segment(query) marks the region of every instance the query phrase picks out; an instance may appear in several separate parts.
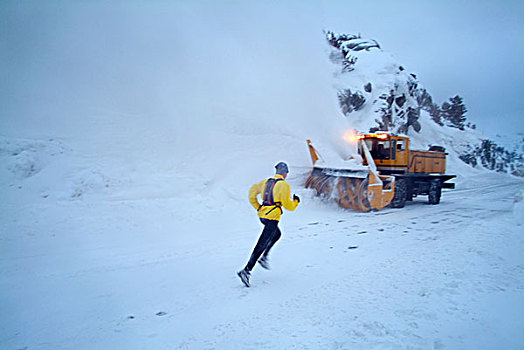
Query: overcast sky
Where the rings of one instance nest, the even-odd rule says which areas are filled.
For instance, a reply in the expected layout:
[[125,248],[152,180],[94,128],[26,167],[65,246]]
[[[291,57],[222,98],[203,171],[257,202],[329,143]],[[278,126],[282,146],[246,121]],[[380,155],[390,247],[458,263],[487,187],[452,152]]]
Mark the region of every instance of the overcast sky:
[[469,111],[468,117],[487,133],[513,131],[524,132],[524,65],[521,60],[524,55],[524,1],[514,0],[491,1],[481,0],[462,0],[416,1],[401,0],[397,1],[377,1],[359,2],[355,12],[350,1],[339,1],[343,6],[343,11],[337,11],[332,1],[324,1],[322,7],[322,23],[341,32],[359,32],[378,41],[383,49],[391,53],[410,71],[415,72],[422,83],[439,103],[456,94],[462,95]]
[[294,112],[334,113],[323,87],[330,79],[322,30],[332,30],[339,33],[360,33],[363,37],[378,40],[383,50],[391,53],[409,71],[415,74],[439,104],[457,94],[463,97],[468,110],[467,118],[486,134],[524,132],[524,1],[414,1],[217,1],[1,1],[0,6],[0,75],[1,127],[6,128],[20,120],[33,125],[39,121],[55,118],[56,124],[72,119],[71,113],[81,114],[82,107],[113,109],[136,113],[166,113],[183,110],[202,115],[224,105],[244,111],[247,107],[270,108],[267,113],[292,113],[295,105],[303,105]]

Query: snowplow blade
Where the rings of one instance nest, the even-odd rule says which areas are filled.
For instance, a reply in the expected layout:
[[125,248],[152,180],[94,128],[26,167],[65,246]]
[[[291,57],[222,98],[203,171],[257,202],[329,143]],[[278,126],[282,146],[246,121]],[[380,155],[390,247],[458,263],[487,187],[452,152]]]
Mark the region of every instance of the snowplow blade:
[[[314,166],[310,174],[305,183],[305,187],[315,189],[317,195],[321,196],[328,199],[333,199],[340,207],[366,212],[372,210],[379,210],[388,205],[389,205],[394,195],[394,176],[382,176],[372,167],[362,167],[362,169],[350,169],[334,168],[315,166],[320,157],[316,150],[312,145],[310,139],[307,142],[311,157]],[[370,158],[369,152],[364,152],[367,158]],[[375,164],[369,162],[372,158],[368,160],[368,164]]]

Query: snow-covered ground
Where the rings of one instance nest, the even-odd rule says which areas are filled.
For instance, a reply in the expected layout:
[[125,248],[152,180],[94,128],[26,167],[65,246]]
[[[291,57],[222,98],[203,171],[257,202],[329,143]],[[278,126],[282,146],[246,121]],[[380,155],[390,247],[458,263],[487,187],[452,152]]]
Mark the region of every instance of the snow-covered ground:
[[[424,198],[417,198],[402,209],[363,213],[341,209],[334,204],[320,201],[302,186],[310,163],[303,138],[258,125],[255,120],[229,119],[193,134],[191,128],[171,132],[154,124],[110,114],[90,119],[76,136],[35,139],[2,136],[0,157],[2,165],[0,239],[0,294],[1,306],[0,349],[440,349],[521,349],[524,345],[524,285],[522,211],[522,179],[474,169],[458,177],[456,190],[444,192],[440,206],[429,206]],[[303,200],[295,212],[285,212],[281,225],[283,236],[272,252],[272,271],[254,268],[251,289],[244,288],[234,273],[245,265],[262,227],[247,200],[248,185],[273,174],[273,165],[282,159],[291,164],[290,185]],[[462,169],[458,162],[450,168]]]

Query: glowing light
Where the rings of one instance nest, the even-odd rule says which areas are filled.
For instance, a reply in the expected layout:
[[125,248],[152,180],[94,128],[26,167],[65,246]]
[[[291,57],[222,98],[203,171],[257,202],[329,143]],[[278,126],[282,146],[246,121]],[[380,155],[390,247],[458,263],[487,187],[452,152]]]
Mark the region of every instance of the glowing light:
[[346,141],[350,143],[354,143],[358,141],[360,135],[359,135],[354,131],[347,131],[344,135],[343,137]]
[[361,134],[357,133],[355,130],[351,130],[344,133],[343,137],[346,142],[353,143],[369,138],[377,138],[381,140],[385,140],[389,138],[390,136],[388,133],[378,132],[379,133]]
[[362,139],[363,138],[376,138],[384,140],[390,137],[389,136],[389,135],[385,133],[372,133],[374,134],[369,134],[363,135]]

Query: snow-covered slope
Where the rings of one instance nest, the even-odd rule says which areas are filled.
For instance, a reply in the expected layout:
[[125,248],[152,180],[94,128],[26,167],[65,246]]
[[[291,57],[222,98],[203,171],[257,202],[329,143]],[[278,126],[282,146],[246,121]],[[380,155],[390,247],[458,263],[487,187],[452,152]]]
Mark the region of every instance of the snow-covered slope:
[[[311,49],[310,61],[297,63],[293,52],[280,52],[271,66],[254,64],[233,73],[267,80],[256,89],[243,89],[255,80],[234,81],[232,71],[210,63],[231,58],[230,43],[214,44],[213,59],[203,64],[199,44],[187,42],[185,55],[199,58],[182,73],[161,54],[135,47],[136,41],[167,54],[179,47],[160,35],[171,22],[160,15],[152,30],[160,36],[143,35],[141,22],[120,23],[126,39],[92,35],[93,26],[81,26],[85,31],[58,31],[70,49],[79,45],[77,33],[84,39],[79,51],[66,52],[56,63],[56,46],[47,47],[44,67],[55,73],[39,75],[31,65],[14,72],[26,78],[9,95],[22,102],[28,89],[53,98],[52,103],[35,99],[31,106],[10,102],[9,114],[3,114],[0,149],[0,349],[266,349],[518,349],[524,346],[522,319],[524,276],[521,260],[524,243],[522,232],[522,181],[518,178],[471,168],[450,152],[449,171],[458,174],[457,190],[444,193],[440,206],[430,206],[418,199],[401,209],[359,214],[319,200],[302,186],[311,164],[304,139],[309,138],[343,151],[342,133],[355,126],[338,112],[330,75],[331,65],[324,53],[322,38]],[[244,265],[262,229],[246,197],[250,184],[273,175],[278,160],[290,163],[289,184],[303,201],[294,213],[285,212],[281,225],[283,236],[272,252],[272,271],[254,269],[251,289],[244,288],[234,273]],[[445,142],[465,141],[452,129],[440,134],[421,113],[421,133],[409,133],[417,145],[424,146],[428,139]],[[46,90],[55,79],[64,81],[64,89]],[[212,96],[208,84],[225,89]],[[168,88],[172,79],[182,79],[175,84],[180,90]],[[73,74],[82,65],[90,74]],[[303,76],[308,70],[314,77],[314,84]],[[276,35],[281,42],[283,51],[289,42]],[[301,93],[285,91],[300,86]],[[98,26],[108,25],[96,16]],[[86,99],[79,103],[78,91]],[[129,78],[135,68],[141,72]]]
[[365,39],[359,35],[327,33],[326,38],[331,47],[330,58],[334,64],[335,78],[334,86],[338,93],[341,110],[353,127],[360,132],[367,132],[371,130],[387,130],[391,132],[407,135],[414,141],[412,145],[426,150],[429,144],[444,146],[449,153],[471,166],[510,173],[519,176],[524,176],[524,162],[522,137],[516,141],[501,136],[494,142],[474,128],[465,118],[461,121],[446,119],[444,109],[437,105],[414,73],[409,72],[390,53],[383,51],[377,41]]
[[[53,140],[3,139],[2,164],[10,164],[1,186],[1,317],[0,345],[7,349],[112,349],[116,348],[233,349],[433,349],[437,348],[518,349],[524,344],[522,325],[524,274],[520,261],[524,242],[522,234],[522,182],[507,175],[456,167],[461,173],[456,190],[445,192],[439,207],[417,199],[401,210],[386,209],[372,214],[341,210],[335,203],[323,203],[302,187],[305,174],[306,151],[298,157],[294,151],[305,146],[301,139],[252,125],[260,133],[213,132],[214,142],[191,151],[191,147],[176,148],[187,152],[151,156],[156,141],[144,148],[146,141],[125,142],[132,127],[127,118],[126,129],[115,123],[110,139],[120,146],[94,153],[81,140]],[[281,226],[284,235],[271,254],[272,271],[254,268],[251,289],[245,289],[234,273],[244,265],[262,229],[246,199],[249,184],[273,173],[274,160],[266,152],[291,161],[290,185],[303,200],[295,212],[284,214]],[[256,163],[246,147],[263,155]],[[463,163],[452,158],[452,168]],[[267,139],[275,141],[272,147],[262,142]]]

